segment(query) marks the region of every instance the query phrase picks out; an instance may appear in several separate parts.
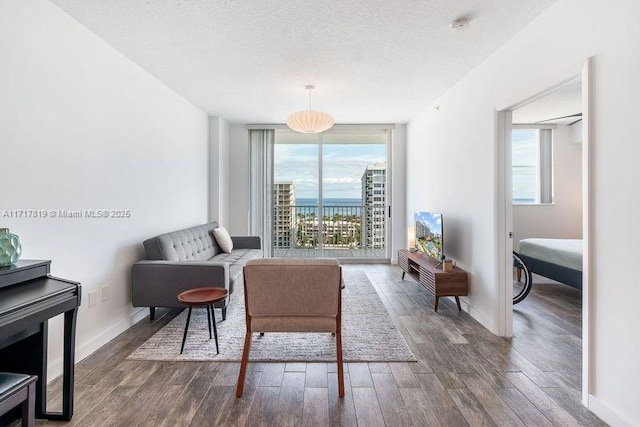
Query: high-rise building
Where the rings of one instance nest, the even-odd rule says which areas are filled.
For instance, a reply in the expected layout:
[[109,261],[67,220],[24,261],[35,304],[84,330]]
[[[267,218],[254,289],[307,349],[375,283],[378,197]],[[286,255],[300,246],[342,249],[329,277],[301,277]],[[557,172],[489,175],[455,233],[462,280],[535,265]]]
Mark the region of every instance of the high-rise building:
[[363,248],[370,249],[383,249],[385,246],[385,207],[386,191],[385,187],[386,183],[386,163],[379,163],[372,165],[368,165],[362,176],[362,204],[363,202],[362,217],[361,244]]
[[273,221],[274,227],[273,234],[274,244],[274,248],[290,248],[295,246],[295,239],[296,233],[295,228],[296,224],[295,217],[295,190],[292,182],[279,182],[274,184],[273,198],[274,216]]
[[429,236],[431,232],[430,228],[425,221],[416,221],[415,224],[415,237],[418,238],[422,238],[427,237]]

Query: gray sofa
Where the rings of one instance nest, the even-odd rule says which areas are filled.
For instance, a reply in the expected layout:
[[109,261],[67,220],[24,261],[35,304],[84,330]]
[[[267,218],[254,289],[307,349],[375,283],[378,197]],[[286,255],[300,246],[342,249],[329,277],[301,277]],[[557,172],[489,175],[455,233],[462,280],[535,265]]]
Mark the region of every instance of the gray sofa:
[[262,256],[260,237],[254,236],[232,237],[233,249],[230,253],[222,252],[211,232],[218,226],[215,221],[207,224],[159,235],[143,242],[148,260],[135,263],[132,268],[132,302],[134,307],[149,307],[151,320],[155,319],[155,307],[184,307],[177,299],[177,295],[185,290],[201,287],[223,287],[229,291],[229,298],[218,303],[214,306],[222,309],[223,320],[226,319],[226,309],[231,295],[236,288],[243,285],[242,268],[248,260]]

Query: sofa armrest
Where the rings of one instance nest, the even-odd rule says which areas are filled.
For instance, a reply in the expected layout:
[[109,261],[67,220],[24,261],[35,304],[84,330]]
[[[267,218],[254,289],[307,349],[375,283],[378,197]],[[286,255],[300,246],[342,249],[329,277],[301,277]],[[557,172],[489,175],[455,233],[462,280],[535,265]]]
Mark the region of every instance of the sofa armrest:
[[180,306],[177,300],[177,295],[183,291],[199,287],[217,287],[229,289],[229,266],[228,262],[202,261],[184,261],[180,262],[168,261],[139,261],[132,266],[132,302],[134,306],[158,306],[165,307]]
[[233,236],[231,237],[233,244],[233,249],[261,249],[261,237],[257,236]]

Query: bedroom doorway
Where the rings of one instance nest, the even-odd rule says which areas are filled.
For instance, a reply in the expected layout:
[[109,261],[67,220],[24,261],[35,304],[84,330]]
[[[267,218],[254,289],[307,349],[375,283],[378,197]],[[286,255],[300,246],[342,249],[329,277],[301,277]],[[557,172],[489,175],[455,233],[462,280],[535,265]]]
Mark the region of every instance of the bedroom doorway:
[[[536,359],[536,364],[544,363],[544,356],[539,349],[551,346],[564,352],[573,363],[547,367],[550,372],[557,372],[556,380],[580,393],[586,406],[589,387],[589,215],[590,151],[589,128],[589,65],[588,61],[581,73],[552,88],[506,110],[498,112],[499,140],[499,199],[503,208],[499,218],[500,266],[503,275],[500,279],[502,334],[513,337],[514,349]],[[514,268],[514,251],[533,273],[531,293],[517,305],[513,305],[513,297],[526,280],[527,269]]]

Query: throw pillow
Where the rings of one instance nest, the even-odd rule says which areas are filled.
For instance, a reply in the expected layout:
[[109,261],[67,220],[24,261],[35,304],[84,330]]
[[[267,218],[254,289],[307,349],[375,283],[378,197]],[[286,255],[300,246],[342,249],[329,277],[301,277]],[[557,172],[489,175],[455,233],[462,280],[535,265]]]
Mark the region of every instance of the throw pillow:
[[223,227],[218,227],[213,230],[213,232],[215,239],[222,250],[226,253],[231,253],[233,246],[233,242],[227,230]]

